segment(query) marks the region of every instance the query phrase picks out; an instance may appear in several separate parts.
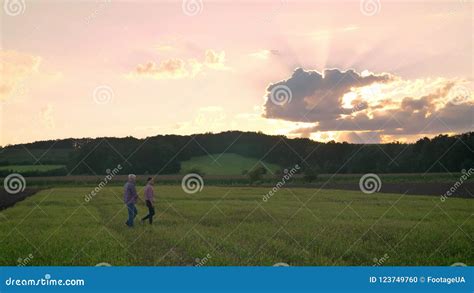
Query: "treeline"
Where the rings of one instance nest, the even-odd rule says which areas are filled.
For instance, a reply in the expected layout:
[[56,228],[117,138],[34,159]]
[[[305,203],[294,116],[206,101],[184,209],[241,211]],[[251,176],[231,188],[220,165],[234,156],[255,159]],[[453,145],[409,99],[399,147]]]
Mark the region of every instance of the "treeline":
[[153,174],[172,174],[180,172],[180,163],[195,156],[224,153],[234,153],[277,164],[283,168],[291,168],[297,164],[303,169],[311,168],[323,173],[402,173],[435,172],[455,172],[474,167],[474,132],[454,136],[440,135],[432,139],[424,138],[412,144],[396,143],[366,145],[334,142],[322,143],[303,138],[291,139],[281,136],[273,136],[252,132],[229,131],[217,134],[208,133],[188,136],[162,135],[141,139],[131,137],[121,138],[73,139],[56,141],[52,147],[52,141],[29,144],[28,148],[58,148],[70,150],[67,170],[72,174],[103,174],[120,164],[123,168],[122,173]]
[[[64,167],[63,168],[59,168],[51,170],[42,171],[36,170],[21,171],[21,175],[25,177],[29,177],[48,176],[63,176],[68,174],[68,170]],[[0,177],[6,177],[11,174],[14,173],[19,173],[15,170],[5,169],[1,169],[3,170],[0,170]]]

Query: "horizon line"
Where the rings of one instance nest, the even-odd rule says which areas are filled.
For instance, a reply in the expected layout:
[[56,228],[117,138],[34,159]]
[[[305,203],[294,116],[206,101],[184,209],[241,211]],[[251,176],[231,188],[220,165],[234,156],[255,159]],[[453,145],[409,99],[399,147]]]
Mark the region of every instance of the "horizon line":
[[434,134],[431,136],[420,136],[416,141],[412,142],[402,142],[395,140],[389,142],[371,143],[370,142],[364,143],[356,143],[344,141],[338,141],[332,140],[325,142],[315,140],[308,137],[290,137],[284,134],[268,134],[261,131],[253,131],[231,130],[224,130],[226,131],[214,132],[209,132],[189,134],[157,134],[152,136],[148,136],[141,138],[130,135],[124,136],[107,136],[85,137],[70,137],[39,140],[28,142],[24,142],[13,144],[0,145],[0,148],[6,148],[24,145],[37,143],[54,141],[73,140],[85,140],[89,139],[92,140],[112,138],[117,139],[121,139],[130,138],[138,140],[144,140],[160,136],[174,136],[187,137],[196,136],[209,134],[212,135],[217,135],[230,132],[250,133],[259,134],[267,136],[284,137],[290,140],[301,139],[306,139],[312,141],[316,143],[326,144],[331,143],[344,143],[358,145],[380,145],[397,143],[404,144],[413,144],[420,140],[425,138],[432,139],[439,136],[445,136],[452,137],[470,133],[474,131],[470,131],[459,133],[455,133],[451,134],[447,133],[442,133]]

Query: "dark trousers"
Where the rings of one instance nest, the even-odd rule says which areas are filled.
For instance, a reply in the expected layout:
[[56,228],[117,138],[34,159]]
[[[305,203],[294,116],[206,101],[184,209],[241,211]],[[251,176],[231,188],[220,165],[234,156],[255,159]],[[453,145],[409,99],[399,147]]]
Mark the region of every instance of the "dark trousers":
[[148,208],[148,215],[142,218],[142,222],[143,221],[147,219],[148,219],[150,224],[152,224],[153,220],[153,216],[155,215],[155,210],[151,201],[147,200],[146,201],[146,205]]

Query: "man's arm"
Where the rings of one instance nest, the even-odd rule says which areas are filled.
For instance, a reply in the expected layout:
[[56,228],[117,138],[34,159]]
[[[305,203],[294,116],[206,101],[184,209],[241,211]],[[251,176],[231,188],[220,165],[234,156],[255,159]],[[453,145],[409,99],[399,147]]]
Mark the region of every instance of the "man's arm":
[[130,192],[129,194],[129,186],[127,183],[124,187],[124,195],[123,199],[125,204],[128,204]]
[[138,199],[138,195],[136,190],[136,186],[134,185],[132,185],[131,190],[131,194],[133,198]]

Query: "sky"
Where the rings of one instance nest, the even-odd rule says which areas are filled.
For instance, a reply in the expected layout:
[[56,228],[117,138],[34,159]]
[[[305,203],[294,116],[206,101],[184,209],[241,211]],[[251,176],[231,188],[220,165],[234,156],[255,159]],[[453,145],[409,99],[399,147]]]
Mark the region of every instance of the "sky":
[[413,142],[422,137],[466,132],[474,130],[473,33],[473,1],[386,1],[380,0],[326,1],[273,0],[257,1],[209,1],[205,0],[163,1],[128,1],[2,0],[0,41],[0,145],[73,137],[133,136],[140,138],[162,134],[190,134],[236,130],[310,138],[319,141],[345,141],[357,143]]

